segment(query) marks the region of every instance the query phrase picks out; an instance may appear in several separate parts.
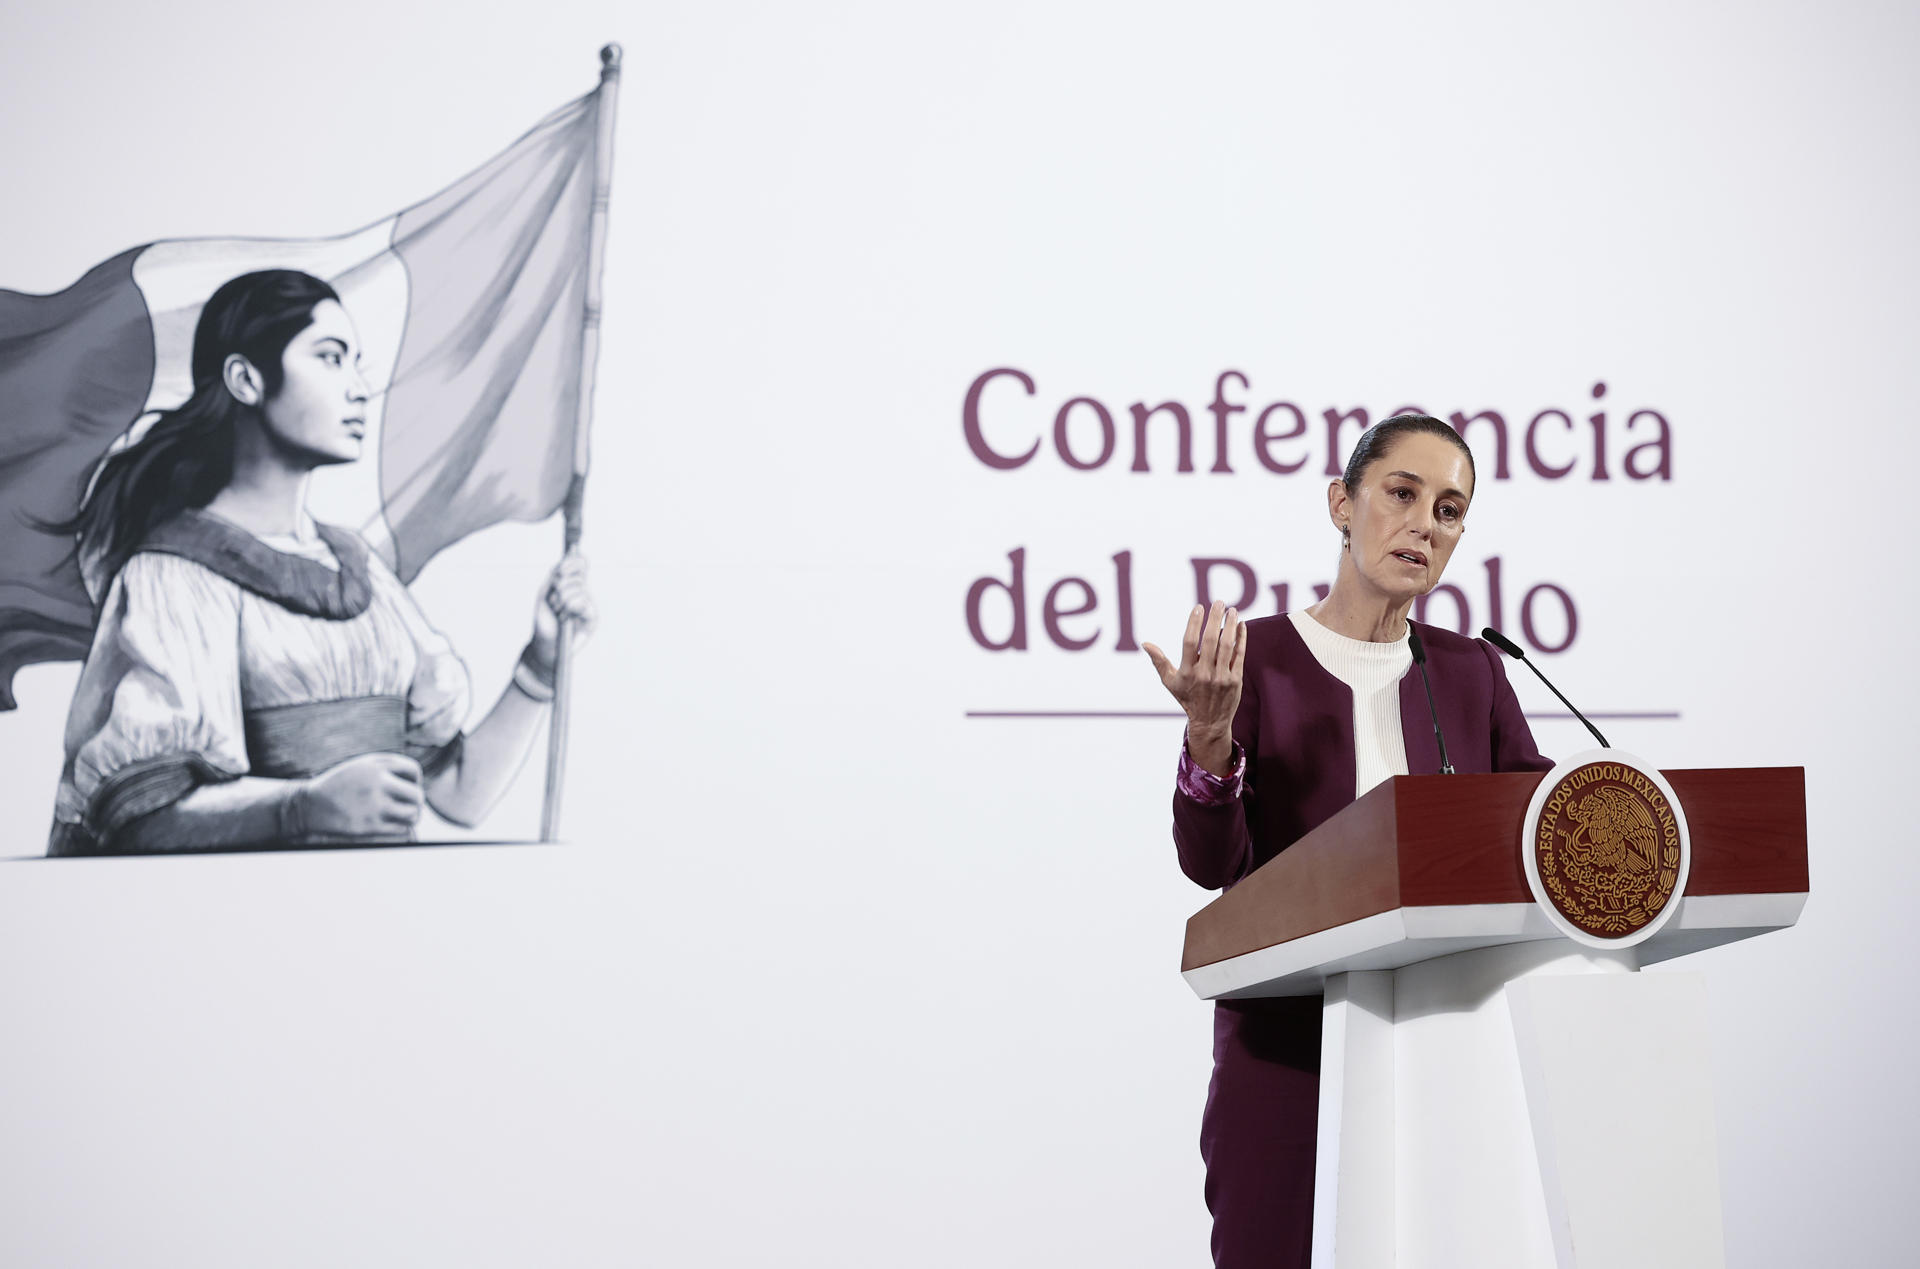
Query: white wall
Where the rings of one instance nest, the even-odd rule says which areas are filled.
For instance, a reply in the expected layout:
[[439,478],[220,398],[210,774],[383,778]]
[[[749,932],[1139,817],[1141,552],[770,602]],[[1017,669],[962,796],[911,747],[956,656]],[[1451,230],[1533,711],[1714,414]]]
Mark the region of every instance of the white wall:
[[[1516,447],[1503,482],[1478,424],[1482,484],[1453,574],[1481,607],[1485,558],[1500,557],[1509,629],[1526,588],[1550,580],[1575,597],[1578,639],[1542,664],[1591,709],[1680,713],[1608,727],[1615,742],[1663,765],[1805,765],[1814,896],[1798,929],[1696,957],[1713,995],[1730,1264],[1895,1264],[1905,1252],[1915,1008],[1900,949],[1919,882],[1902,785],[1910,744],[1914,443],[1916,14],[1901,6],[1211,5],[1200,13],[1114,4],[465,6],[355,2],[319,7],[97,4],[0,17],[0,286],[53,291],[124,247],[166,236],[336,234],[438,190],[593,80],[600,41],[627,45],[588,536],[605,626],[584,656],[565,846],[0,864],[0,1261],[9,1264],[1187,1265],[1206,1258],[1196,1135],[1208,1064],[1208,1013],[1176,976],[1182,920],[1207,897],[1179,876],[1165,828],[1177,722],[968,719],[967,711],[1166,709],[1143,655],[1117,652],[1111,555],[1132,551],[1135,638],[1172,642],[1192,594],[1191,557],[1236,556],[1299,592],[1333,565],[1317,463],[1283,478],[1254,460],[1250,417],[1274,399],[1324,409],[1593,413],[1604,380],[1611,479],[1540,480]],[[435,562],[417,590],[469,658],[482,698],[503,683],[557,527],[491,532]],[[24,672],[19,712],[0,718],[1,856],[41,851],[73,666]],[[996,472],[969,453],[960,422],[968,383],[999,365],[1033,376],[1035,398],[1000,379],[984,395],[992,443],[1025,447],[1070,396],[1101,399],[1122,433],[1111,465],[1077,473],[1052,455]],[[967,633],[965,594],[1026,548],[1030,650],[988,653]],[[1169,433],[1132,474],[1129,404],[1173,399],[1194,412],[1197,472],[1177,473]],[[1063,652],[1040,628],[1044,586],[1071,573],[1095,583],[1097,645]],[[1672,421],[1672,481],[1626,479],[1624,418],[1646,408]],[[1213,474],[1209,402],[1220,371],[1246,375],[1227,474]],[[530,837],[539,793],[529,777],[484,832]],[[1540,721],[1549,753],[1582,746],[1573,724]]]

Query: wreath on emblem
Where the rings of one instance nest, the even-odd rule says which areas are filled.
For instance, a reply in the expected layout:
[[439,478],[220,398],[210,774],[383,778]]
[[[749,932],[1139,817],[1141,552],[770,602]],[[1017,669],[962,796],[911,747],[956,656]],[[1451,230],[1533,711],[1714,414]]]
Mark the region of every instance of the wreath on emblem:
[[1664,907],[1677,882],[1680,853],[1678,843],[1662,848],[1660,831],[1643,801],[1625,788],[1603,784],[1567,806],[1566,816],[1576,823],[1572,829],[1555,830],[1542,823],[1542,882],[1568,917],[1597,934],[1623,934],[1644,925]]

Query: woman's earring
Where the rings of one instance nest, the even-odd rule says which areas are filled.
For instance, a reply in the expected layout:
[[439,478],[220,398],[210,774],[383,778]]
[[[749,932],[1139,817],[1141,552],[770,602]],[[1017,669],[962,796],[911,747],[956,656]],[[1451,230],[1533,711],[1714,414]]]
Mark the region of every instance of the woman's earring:
[[1351,542],[1351,535],[1350,527],[1344,526],[1341,529],[1343,541],[1343,550],[1350,550]]

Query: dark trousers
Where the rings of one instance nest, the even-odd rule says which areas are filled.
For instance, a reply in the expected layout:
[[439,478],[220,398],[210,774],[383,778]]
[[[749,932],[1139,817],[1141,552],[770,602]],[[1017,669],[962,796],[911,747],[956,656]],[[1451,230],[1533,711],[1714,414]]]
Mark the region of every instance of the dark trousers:
[[1213,1218],[1212,1248],[1216,1269],[1310,1269],[1322,1001],[1315,996],[1221,1003],[1216,1006],[1213,1074],[1202,1124],[1201,1147],[1206,1166],[1206,1199]]

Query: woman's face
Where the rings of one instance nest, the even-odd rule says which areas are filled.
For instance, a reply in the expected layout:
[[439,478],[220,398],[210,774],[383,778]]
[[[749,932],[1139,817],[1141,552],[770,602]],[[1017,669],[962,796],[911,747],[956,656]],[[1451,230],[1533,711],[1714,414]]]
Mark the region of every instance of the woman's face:
[[1337,480],[1330,490],[1330,510],[1337,525],[1351,530],[1351,561],[1364,583],[1394,599],[1412,599],[1429,592],[1439,581],[1461,534],[1474,483],[1468,458],[1457,445],[1432,434],[1415,433],[1403,436],[1365,470],[1358,489],[1350,491]]
[[262,406],[268,434],[281,448],[316,466],[355,461],[360,455],[365,435],[368,386],[359,369],[360,351],[354,326],[341,304],[323,299],[313,310],[311,323],[291,340],[282,354],[282,383]]

